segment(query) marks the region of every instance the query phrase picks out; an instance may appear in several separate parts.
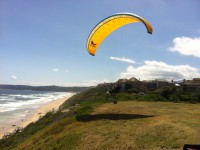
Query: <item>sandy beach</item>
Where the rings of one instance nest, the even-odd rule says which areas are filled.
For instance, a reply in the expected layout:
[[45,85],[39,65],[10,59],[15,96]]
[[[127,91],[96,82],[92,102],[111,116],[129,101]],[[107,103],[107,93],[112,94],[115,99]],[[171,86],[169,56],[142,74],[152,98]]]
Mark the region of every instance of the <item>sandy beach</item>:
[[[10,132],[8,133],[12,133],[15,129],[19,127],[22,128],[26,127],[29,124],[36,121],[41,117],[45,115],[46,113],[55,110],[53,111],[57,111],[58,110],[60,105],[63,103],[69,98],[75,94],[73,93],[71,93],[71,94],[62,98],[54,100],[40,106],[33,114],[29,115],[24,119],[23,120],[21,119],[16,122],[11,124],[7,125],[4,130],[1,130],[0,135],[0,139],[2,138],[4,134]],[[14,127],[13,125],[14,124]]]

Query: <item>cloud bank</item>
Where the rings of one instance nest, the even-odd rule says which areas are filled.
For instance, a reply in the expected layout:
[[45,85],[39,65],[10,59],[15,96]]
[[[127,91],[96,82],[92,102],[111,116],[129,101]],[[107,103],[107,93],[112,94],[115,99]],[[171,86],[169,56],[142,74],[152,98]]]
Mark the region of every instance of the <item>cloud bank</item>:
[[169,50],[173,52],[177,52],[183,55],[192,56],[200,58],[200,37],[195,38],[185,37],[175,37],[177,38],[173,39],[173,45],[174,43],[173,47],[170,47]]
[[123,58],[115,57],[110,57],[111,60],[115,60],[128,63],[134,64],[136,62],[133,60],[128,58],[122,57]]
[[169,81],[172,80],[185,79],[189,79],[193,78],[198,77],[200,76],[199,70],[196,68],[192,67],[188,65],[170,65],[163,62],[155,61],[145,61],[143,66],[138,67],[136,68],[132,66],[130,66],[125,70],[127,71],[123,72],[120,74],[120,78],[128,78],[135,77],[142,80],[162,79],[165,79]]

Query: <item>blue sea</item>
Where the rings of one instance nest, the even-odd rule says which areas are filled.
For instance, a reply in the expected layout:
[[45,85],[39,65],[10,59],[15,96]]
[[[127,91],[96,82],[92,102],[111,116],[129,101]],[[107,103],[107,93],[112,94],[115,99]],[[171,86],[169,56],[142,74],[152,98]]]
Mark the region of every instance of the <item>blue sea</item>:
[[38,107],[56,99],[63,98],[63,97],[71,95],[73,93],[63,92],[53,92],[41,91],[21,90],[14,90],[4,89],[0,89],[0,129],[7,124],[18,121],[20,119],[26,118],[26,117],[30,115],[35,111],[36,111]]

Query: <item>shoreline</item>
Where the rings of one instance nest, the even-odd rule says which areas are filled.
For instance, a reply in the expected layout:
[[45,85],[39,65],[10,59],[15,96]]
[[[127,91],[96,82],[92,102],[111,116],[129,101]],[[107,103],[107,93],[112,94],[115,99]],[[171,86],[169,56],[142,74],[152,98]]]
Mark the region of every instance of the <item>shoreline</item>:
[[33,113],[26,116],[24,120],[24,117],[23,119],[19,119],[19,120],[12,123],[5,124],[7,125],[5,126],[10,126],[10,127],[3,129],[5,130],[0,131],[0,138],[1,140],[3,136],[7,133],[12,133],[14,132],[16,128],[24,128],[29,124],[33,122],[35,122],[40,119],[39,118],[43,116],[47,113],[51,111],[58,111],[59,108],[61,104],[62,104],[72,96],[76,93],[72,93],[62,98],[56,99],[41,105],[41,106],[36,109]]

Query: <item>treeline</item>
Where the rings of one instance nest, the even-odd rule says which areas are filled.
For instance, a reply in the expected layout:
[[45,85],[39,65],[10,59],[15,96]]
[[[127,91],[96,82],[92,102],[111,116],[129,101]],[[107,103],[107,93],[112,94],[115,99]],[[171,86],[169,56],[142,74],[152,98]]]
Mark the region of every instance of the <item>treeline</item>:
[[184,102],[195,103],[199,103],[200,101],[200,88],[198,88],[194,91],[183,91],[181,87],[170,86],[166,86],[155,90],[147,90],[140,92],[139,93],[137,89],[134,89],[127,91],[117,93],[116,92],[114,96],[116,100],[123,101],[129,100],[148,101],[163,101],[168,102],[166,101],[173,102]]
[[69,87],[53,86],[36,86],[20,85],[10,85],[0,84],[0,89],[4,89],[19,90],[27,90],[42,91],[48,91],[63,92],[80,92],[90,88],[91,87]]

